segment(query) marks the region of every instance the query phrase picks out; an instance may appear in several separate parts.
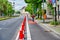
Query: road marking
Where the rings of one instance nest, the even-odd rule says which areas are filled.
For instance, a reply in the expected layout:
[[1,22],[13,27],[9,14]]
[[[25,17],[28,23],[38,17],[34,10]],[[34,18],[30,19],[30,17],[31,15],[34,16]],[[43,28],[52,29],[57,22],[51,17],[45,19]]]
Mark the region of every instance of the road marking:
[[23,20],[20,28],[19,28],[17,36],[15,40],[19,40],[20,31],[22,28],[23,22]]
[[[17,36],[15,40],[19,40],[19,34],[22,27],[20,27],[20,30],[19,28]],[[21,26],[23,24],[22,22]]]
[[[42,26],[45,30],[51,30],[52,32],[50,32],[54,36],[60,39],[60,35],[58,36],[58,34],[56,33],[56,31],[50,28],[47,25],[43,24],[43,26]],[[42,24],[39,24],[39,25],[42,25]],[[43,26],[44,26],[44,27]]]
[[26,23],[27,35],[27,40],[31,40],[31,36],[29,27],[28,22],[27,16],[26,18]]
[[[26,23],[27,35],[27,40],[31,40],[30,30],[29,29],[27,17],[26,18]],[[15,40],[19,40],[19,31],[17,35],[17,36]],[[19,30],[21,30],[22,27],[21,26]],[[23,23],[22,22],[22,24],[23,24]]]
[[19,38],[19,32],[16,38],[16,40],[20,39]]
[[1,31],[3,29],[1,28],[0,28]]
[[0,30],[5,29],[9,29],[7,28],[0,28]]
[[[52,30],[55,34],[59,34],[60,36],[60,33],[56,32],[56,31],[49,27],[44,24],[48,30],[49,29]],[[55,36],[60,37],[58,35]]]

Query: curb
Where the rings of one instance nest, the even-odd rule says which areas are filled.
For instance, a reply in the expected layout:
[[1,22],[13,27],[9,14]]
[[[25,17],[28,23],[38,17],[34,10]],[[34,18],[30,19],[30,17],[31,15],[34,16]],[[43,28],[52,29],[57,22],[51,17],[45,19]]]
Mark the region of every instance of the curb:
[[31,36],[29,27],[28,22],[27,15],[26,18],[26,24],[27,36],[27,40],[31,40]]
[[[52,28],[48,27],[48,25],[45,25],[46,24],[40,23],[40,24],[37,21],[35,21],[39,26],[42,26],[42,27],[46,30],[51,30],[57,37],[60,38],[60,33],[57,32],[51,28]],[[43,27],[43,26],[45,26]],[[45,27],[45,28],[44,27]]]
[[58,35],[60,35],[60,33],[57,32],[51,28],[44,24],[43,25],[54,32]]

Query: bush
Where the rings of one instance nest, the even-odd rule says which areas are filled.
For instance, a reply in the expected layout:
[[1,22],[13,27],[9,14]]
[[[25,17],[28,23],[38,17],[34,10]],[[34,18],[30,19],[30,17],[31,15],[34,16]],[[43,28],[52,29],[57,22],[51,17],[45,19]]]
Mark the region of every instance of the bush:
[[50,24],[53,25],[59,25],[60,23],[56,21],[55,23],[55,21],[51,21]]

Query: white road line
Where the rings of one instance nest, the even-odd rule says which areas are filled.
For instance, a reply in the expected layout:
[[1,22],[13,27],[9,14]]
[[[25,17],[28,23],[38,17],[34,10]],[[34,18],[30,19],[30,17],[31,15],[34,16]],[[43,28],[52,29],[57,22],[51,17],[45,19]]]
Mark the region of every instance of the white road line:
[[27,40],[31,40],[31,36],[29,28],[27,16],[26,19],[26,23],[27,35]]
[[22,22],[20,29],[19,28],[17,36],[15,40],[19,40],[19,34],[20,32],[19,31],[21,30],[22,26],[23,23]]
[[[51,34],[60,39],[60,36],[57,35],[54,30],[50,28],[46,25],[41,23],[42,24],[38,24],[45,29],[46,30],[50,31],[50,30],[54,32],[50,32]],[[41,26],[41,25],[42,25],[43,26]]]
[[2,29],[1,27],[0,30]]
[[[52,33],[53,35],[60,39],[60,33],[57,32],[54,30],[46,25],[47,25],[43,24],[47,29],[52,30],[54,33]],[[54,34],[55,33],[55,34]],[[58,36],[59,35],[59,36]]]
[[[26,23],[27,35],[27,40],[31,40],[30,29],[29,31],[28,20],[26,16]],[[19,31],[17,35],[17,36],[15,40],[19,40]],[[21,30],[22,27],[21,26],[19,30]],[[22,22],[22,24],[23,24],[23,23]]]
[[4,30],[9,28],[0,28],[0,30]]
[[19,32],[16,38],[16,40],[20,39],[19,38]]

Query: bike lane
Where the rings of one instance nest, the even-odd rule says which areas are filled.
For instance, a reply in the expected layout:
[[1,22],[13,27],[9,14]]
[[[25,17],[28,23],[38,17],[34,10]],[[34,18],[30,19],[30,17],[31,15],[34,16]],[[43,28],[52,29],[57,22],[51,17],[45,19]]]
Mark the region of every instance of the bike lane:
[[28,19],[28,23],[30,31],[31,36],[31,40],[60,40],[60,39],[59,39],[49,32],[45,32],[45,29],[40,26],[35,22],[33,22],[29,17]]

